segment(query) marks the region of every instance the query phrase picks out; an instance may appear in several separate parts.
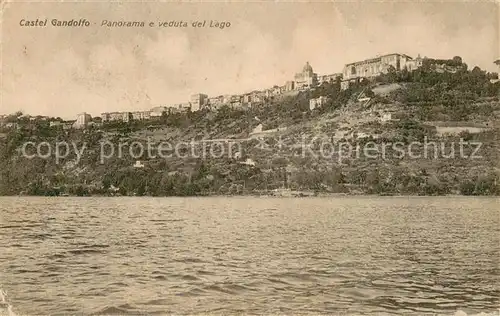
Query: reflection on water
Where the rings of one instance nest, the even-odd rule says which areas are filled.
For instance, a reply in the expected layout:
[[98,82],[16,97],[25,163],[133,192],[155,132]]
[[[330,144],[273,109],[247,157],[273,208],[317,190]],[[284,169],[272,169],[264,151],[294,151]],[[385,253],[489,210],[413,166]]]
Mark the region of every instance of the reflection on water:
[[254,198],[0,198],[0,286],[8,292],[8,303],[3,299],[4,310],[11,304],[14,313],[31,315],[104,314],[226,313],[263,314],[394,314],[417,315],[435,313],[447,315],[498,311],[500,304],[500,212],[496,198],[443,197],[439,198],[350,197],[294,199]]

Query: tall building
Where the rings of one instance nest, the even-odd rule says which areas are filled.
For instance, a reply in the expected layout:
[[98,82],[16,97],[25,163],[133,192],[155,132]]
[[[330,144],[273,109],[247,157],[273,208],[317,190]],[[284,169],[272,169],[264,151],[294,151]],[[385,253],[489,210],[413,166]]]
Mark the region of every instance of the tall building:
[[378,76],[389,71],[392,67],[395,71],[399,71],[409,66],[414,67],[415,63],[411,57],[405,54],[394,53],[347,64],[344,66],[343,75],[343,80],[349,80],[361,78],[368,78]]
[[77,115],[77,118],[74,124],[74,127],[77,128],[86,128],[89,123],[91,119],[91,116],[88,114],[84,112]]
[[191,107],[191,111],[197,111],[201,109],[207,104],[208,96],[205,94],[197,93],[199,94],[193,94],[190,99]]
[[345,65],[343,72],[343,79],[341,83],[341,89],[347,89],[351,83],[364,78],[372,78],[388,72],[392,69],[395,71],[400,71],[406,69],[412,71],[422,66],[423,60],[419,55],[416,59],[404,54],[392,53],[381,56],[351,63]]
[[310,62],[306,62],[306,65],[303,67],[302,72],[298,73],[295,74],[295,89],[301,90],[302,89],[307,89],[313,87],[317,85],[317,75],[313,70],[309,63]]

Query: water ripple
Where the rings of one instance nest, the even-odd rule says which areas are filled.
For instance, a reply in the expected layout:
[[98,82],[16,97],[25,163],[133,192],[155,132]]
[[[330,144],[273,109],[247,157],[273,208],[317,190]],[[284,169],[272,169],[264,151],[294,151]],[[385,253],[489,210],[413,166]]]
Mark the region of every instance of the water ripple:
[[179,198],[26,198],[0,198],[0,265],[2,288],[9,292],[9,298],[0,294],[0,315],[70,314],[97,315],[232,314],[294,314],[417,315],[473,315],[483,312],[496,316],[500,303],[500,215],[497,198],[385,198],[357,197],[332,199],[312,198],[308,199],[210,198],[185,199]]

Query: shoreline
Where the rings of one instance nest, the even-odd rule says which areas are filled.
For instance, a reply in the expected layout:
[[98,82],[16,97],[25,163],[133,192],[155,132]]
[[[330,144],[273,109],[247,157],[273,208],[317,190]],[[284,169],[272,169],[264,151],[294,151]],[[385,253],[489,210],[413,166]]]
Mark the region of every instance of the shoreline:
[[166,196],[158,196],[144,195],[140,196],[136,195],[86,195],[82,196],[76,195],[61,195],[57,196],[45,195],[0,195],[0,198],[7,197],[30,197],[28,198],[36,197],[59,198],[97,198],[95,197],[104,198],[234,198],[239,197],[246,198],[250,197],[259,198],[291,198],[295,199],[300,198],[328,198],[351,197],[399,197],[466,197],[495,197],[500,198],[500,195],[469,195],[457,194],[435,195],[404,194],[365,194],[361,193],[357,194],[349,193],[320,193],[322,194],[308,195],[283,195],[251,194],[229,195],[219,195],[215,194],[211,195],[202,195],[182,196],[178,195]]

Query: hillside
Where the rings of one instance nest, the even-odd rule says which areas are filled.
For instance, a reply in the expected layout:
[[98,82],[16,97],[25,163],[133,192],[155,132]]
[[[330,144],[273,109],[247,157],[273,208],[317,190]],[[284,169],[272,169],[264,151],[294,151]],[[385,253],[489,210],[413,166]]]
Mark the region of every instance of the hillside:
[[[27,122],[18,129],[0,130],[0,195],[58,195],[62,194],[79,195],[104,194],[168,196],[182,195],[272,194],[273,190],[282,188],[319,194],[342,193],[352,194],[417,195],[463,194],[468,195],[499,195],[500,83],[490,83],[491,76],[476,67],[472,71],[462,70],[455,73],[437,73],[424,68],[414,72],[390,73],[352,86],[341,92],[339,82],[324,85],[316,89],[273,99],[261,106],[246,110],[223,108],[216,112],[201,111],[192,113],[166,115],[158,120],[107,124],[100,128],[67,131],[49,127],[43,122]],[[80,159],[73,151],[59,162],[53,157],[28,159],[21,155],[22,145],[29,141],[54,144],[64,141],[79,148],[86,146]],[[129,150],[131,142],[139,142],[156,154],[160,142],[174,146],[182,143],[176,156],[151,158],[145,151],[141,157],[131,157]],[[328,103],[318,109],[309,110],[309,99],[327,95]],[[112,144],[116,148],[123,143],[123,156],[113,155],[102,159],[102,149],[109,150]],[[133,166],[138,159],[141,167]],[[207,154],[201,158],[204,147]],[[230,144],[233,152],[228,154]],[[217,142],[202,142],[210,139]]]

